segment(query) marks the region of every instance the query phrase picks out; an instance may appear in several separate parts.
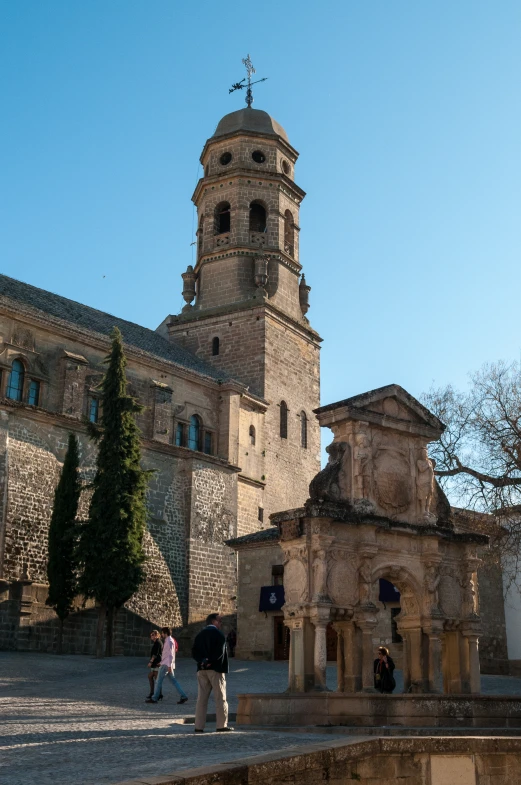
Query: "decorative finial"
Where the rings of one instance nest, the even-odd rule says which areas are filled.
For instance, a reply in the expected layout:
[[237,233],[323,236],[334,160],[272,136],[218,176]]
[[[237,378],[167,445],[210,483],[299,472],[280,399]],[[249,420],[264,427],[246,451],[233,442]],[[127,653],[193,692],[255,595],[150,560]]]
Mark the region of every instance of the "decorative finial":
[[246,103],[248,108],[251,108],[253,101],[252,85],[268,80],[267,77],[252,82],[251,79],[252,75],[256,73],[255,68],[254,69],[249,53],[246,58],[242,59],[242,62],[246,68],[247,74],[247,84],[246,82],[246,78],[242,79],[240,82],[232,84],[232,86],[229,90],[229,94],[236,90],[240,90],[246,87]]

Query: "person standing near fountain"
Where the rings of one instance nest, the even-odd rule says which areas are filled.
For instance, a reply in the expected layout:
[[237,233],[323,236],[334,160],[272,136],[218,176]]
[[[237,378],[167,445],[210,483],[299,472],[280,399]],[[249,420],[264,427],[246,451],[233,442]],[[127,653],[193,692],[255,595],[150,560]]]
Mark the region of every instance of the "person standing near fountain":
[[375,689],[382,693],[390,694],[394,691],[396,684],[393,674],[395,667],[394,662],[390,656],[389,651],[385,646],[378,649],[378,658],[374,660],[374,683]]

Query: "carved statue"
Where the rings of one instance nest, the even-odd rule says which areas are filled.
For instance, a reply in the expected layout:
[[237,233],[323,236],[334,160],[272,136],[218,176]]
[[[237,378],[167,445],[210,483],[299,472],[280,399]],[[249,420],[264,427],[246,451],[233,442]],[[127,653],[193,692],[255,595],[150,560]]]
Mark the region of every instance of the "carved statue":
[[356,434],[355,442],[356,446],[354,465],[354,473],[355,495],[360,498],[370,498],[371,488],[371,460],[372,454],[369,439],[367,435],[363,433]]
[[423,448],[420,452],[421,456],[416,462],[417,473],[416,478],[416,483],[417,497],[419,505],[419,512],[421,516],[428,516],[430,512],[430,507],[434,489],[434,474],[432,464],[427,455],[427,450]]
[[359,569],[359,601],[361,605],[365,605],[371,603],[372,573],[372,566],[371,559],[366,558],[362,560]]
[[320,598],[325,596],[327,592],[326,586],[327,570],[326,551],[323,549],[318,549],[315,553],[312,565],[313,573],[313,598]]
[[342,464],[346,450],[350,448],[347,442],[334,442],[325,448],[329,456],[328,463],[325,468],[316,475],[311,482],[309,487],[310,499],[317,501],[339,501],[341,498],[340,478],[342,469]]
[[431,606],[438,607],[438,588],[441,578],[438,569],[435,565],[428,565],[425,571],[424,580],[424,586],[427,593],[431,595],[431,600],[430,602]]
[[476,613],[477,601],[475,578],[474,572],[470,570],[467,570],[464,575],[459,581],[460,585],[463,590],[463,596],[462,600],[463,608],[463,613],[466,617]]

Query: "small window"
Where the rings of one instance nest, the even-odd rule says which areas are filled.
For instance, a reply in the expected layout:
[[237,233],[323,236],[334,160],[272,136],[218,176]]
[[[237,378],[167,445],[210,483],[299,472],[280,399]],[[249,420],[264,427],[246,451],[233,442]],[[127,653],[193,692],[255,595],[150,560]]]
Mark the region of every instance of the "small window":
[[291,170],[289,163],[284,159],[283,159],[281,163],[282,170],[284,174],[289,175]]
[[224,166],[228,165],[232,160],[232,153],[230,152],[226,152],[221,155],[220,160],[220,165]]
[[256,436],[255,427],[252,425],[250,425],[249,430],[249,435],[250,443],[253,447],[254,446],[256,441]]
[[204,437],[204,453],[208,455],[212,455],[213,454],[212,445],[212,434],[209,432],[205,432]]
[[220,347],[220,345],[219,347],[220,341],[219,337],[214,337],[212,341],[212,355],[214,356],[218,356]]
[[95,397],[91,397],[89,404],[89,412],[88,417],[89,421],[93,423],[97,423],[99,418],[99,399]]
[[272,565],[272,585],[283,585],[284,565]]
[[223,202],[218,205],[215,210],[215,234],[217,235],[230,232],[231,221],[230,216],[230,204],[227,202]]
[[15,359],[12,364],[9,376],[6,394],[7,398],[17,401],[22,401],[24,383],[25,369],[23,364],[20,360]]
[[305,412],[306,411],[302,411],[300,415],[301,421],[301,446],[306,449],[308,445],[307,440],[307,416]]
[[201,427],[201,423],[200,418],[196,415],[192,415],[190,419],[188,435],[188,448],[193,450],[200,451]]
[[175,445],[179,447],[185,446],[185,427],[183,423],[178,422],[176,427],[175,434]]
[[263,205],[256,201],[255,201],[250,204],[249,215],[249,227],[250,231],[266,233],[267,223],[266,211]]
[[252,158],[255,162],[260,164],[264,163],[266,159],[265,154],[261,151],[257,150],[252,153]]
[[264,508],[259,506],[258,509],[258,518],[259,522],[263,522],[264,518]]
[[40,382],[33,379],[30,383],[28,395],[28,404],[34,406],[38,406],[39,402],[40,394]]
[[280,406],[280,437],[286,439],[288,435],[288,409],[287,405],[285,401],[281,401]]

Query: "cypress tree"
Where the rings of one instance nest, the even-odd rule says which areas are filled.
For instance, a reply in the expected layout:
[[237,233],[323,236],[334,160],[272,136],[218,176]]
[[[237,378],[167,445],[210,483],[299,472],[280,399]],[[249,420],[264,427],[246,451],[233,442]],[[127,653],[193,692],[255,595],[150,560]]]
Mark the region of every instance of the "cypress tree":
[[47,573],[49,585],[47,604],[53,607],[60,621],[58,645],[58,653],[62,652],[63,629],[64,621],[71,611],[74,598],[78,592],[77,571],[77,556],[76,551],[79,528],[76,518],[81,490],[81,483],[79,475],[79,455],[77,439],[73,434],[69,434],[67,450],[59,482],[55,490],[54,501],[48,536],[48,558]]
[[90,424],[90,436],[98,442],[97,465],[88,519],[82,530],[79,551],[82,569],[80,587],[85,595],[96,599],[99,607],[96,647],[96,657],[103,657],[102,644],[104,627],[108,612],[110,622],[107,632],[107,653],[113,654],[112,621],[114,610],[122,606],[137,590],[143,579],[144,554],[142,540],[146,524],[146,512],[145,497],[149,472],[141,469],[140,433],[134,416],[143,409],[127,392],[126,359],[123,350],[121,333],[115,328],[112,334],[112,348],[105,361],[108,367],[101,385],[101,416],[99,426]]

